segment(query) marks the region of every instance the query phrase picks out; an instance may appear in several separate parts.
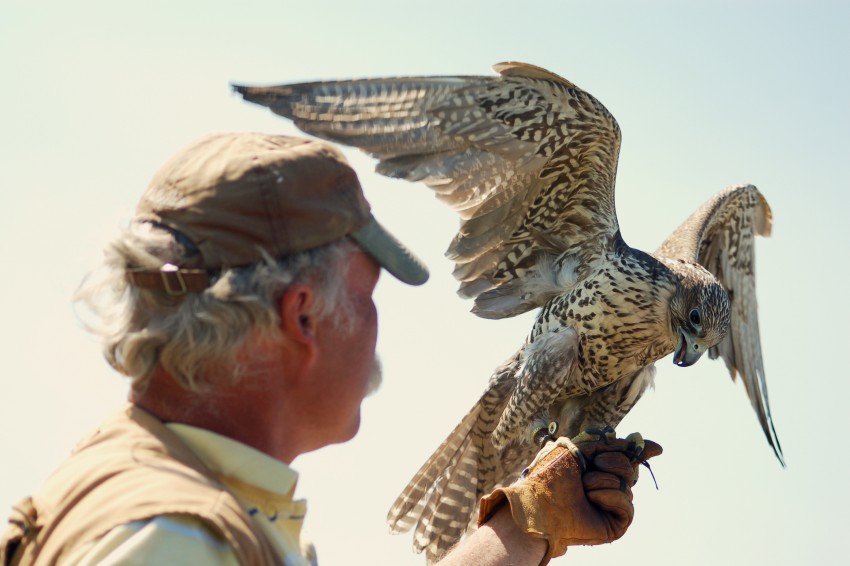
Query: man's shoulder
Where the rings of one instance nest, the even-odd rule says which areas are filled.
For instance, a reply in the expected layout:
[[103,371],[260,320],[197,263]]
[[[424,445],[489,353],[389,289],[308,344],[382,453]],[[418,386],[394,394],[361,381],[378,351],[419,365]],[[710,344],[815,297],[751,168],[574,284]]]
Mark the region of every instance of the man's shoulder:
[[206,501],[227,493],[226,489],[187,446],[158,419],[137,406],[129,404],[105,420],[79,443],[67,460],[55,470],[35,499],[45,504],[50,499],[79,501],[84,495],[97,489],[121,494],[117,500],[106,503],[128,505],[134,494],[140,494],[146,500],[171,498],[187,500],[199,497]]
[[105,420],[98,428],[79,443],[67,460],[63,462],[31,500],[30,512],[26,522],[37,526],[30,535],[41,540],[45,550],[58,557],[80,544],[95,540],[119,526],[160,516],[188,516],[204,524],[230,544],[241,558],[247,553],[268,552],[266,541],[231,492],[217,479],[179,438],[154,416],[133,405],[129,405]]

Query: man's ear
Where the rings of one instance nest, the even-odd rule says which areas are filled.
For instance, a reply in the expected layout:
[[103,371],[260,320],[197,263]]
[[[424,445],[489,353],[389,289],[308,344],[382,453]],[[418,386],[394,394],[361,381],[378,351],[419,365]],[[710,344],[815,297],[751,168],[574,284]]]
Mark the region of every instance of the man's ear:
[[290,285],[284,292],[280,304],[280,328],[283,335],[302,345],[316,347],[316,317],[312,312],[315,299],[315,293],[311,287],[301,284]]

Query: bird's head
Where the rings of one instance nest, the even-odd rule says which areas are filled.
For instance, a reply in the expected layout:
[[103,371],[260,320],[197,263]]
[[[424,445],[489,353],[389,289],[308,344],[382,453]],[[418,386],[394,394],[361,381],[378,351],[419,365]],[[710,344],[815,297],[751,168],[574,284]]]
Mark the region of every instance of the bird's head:
[[671,301],[671,325],[673,333],[679,337],[674,353],[674,363],[682,368],[693,365],[707,350],[721,342],[729,330],[731,317],[729,296],[714,275],[698,264],[686,262],[678,262],[674,270],[679,280],[679,286]]

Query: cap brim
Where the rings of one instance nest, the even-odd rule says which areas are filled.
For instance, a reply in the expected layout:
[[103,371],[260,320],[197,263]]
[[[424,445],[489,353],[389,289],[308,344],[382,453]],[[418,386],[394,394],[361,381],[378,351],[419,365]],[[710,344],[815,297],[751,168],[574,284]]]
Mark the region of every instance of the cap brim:
[[384,268],[402,282],[412,285],[422,285],[429,279],[429,273],[423,262],[419,259],[384,228],[372,217],[366,225],[350,234],[363,250],[371,256]]

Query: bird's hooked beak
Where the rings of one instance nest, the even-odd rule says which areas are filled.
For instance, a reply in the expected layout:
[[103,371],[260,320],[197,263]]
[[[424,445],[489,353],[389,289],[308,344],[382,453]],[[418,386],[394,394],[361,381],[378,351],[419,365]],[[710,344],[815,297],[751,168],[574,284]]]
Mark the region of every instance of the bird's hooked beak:
[[674,364],[680,367],[687,367],[692,365],[697,362],[702,355],[707,349],[696,336],[684,331],[680,331],[680,335],[678,344],[674,353]]

